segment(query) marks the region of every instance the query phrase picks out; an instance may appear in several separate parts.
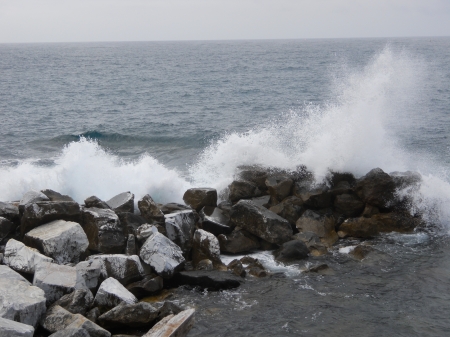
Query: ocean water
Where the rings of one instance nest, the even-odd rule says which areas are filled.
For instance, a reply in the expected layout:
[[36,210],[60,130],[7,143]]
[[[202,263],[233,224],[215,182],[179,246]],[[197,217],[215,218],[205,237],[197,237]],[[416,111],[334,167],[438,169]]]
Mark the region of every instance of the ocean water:
[[373,243],[384,255],[370,261],[355,261],[337,247],[327,258],[311,258],[305,263],[312,264],[325,260],[335,271],[335,275],[313,276],[301,273],[304,263],[297,266],[276,265],[268,255],[261,256],[269,268],[282,274],[265,280],[250,279],[238,290],[218,293],[202,293],[180,289],[175,296],[181,303],[198,308],[197,321],[189,336],[319,336],[391,336],[443,336],[450,330],[450,321],[446,314],[450,301],[450,253],[448,235],[450,228],[450,38],[406,38],[402,39],[347,39],[313,40],[37,44],[0,44],[0,200],[18,200],[27,190],[50,188],[71,196],[80,202],[93,194],[105,200],[123,191],[132,191],[137,199],[148,193],[159,202],[181,202],[184,191],[191,186],[210,186],[222,191],[232,180],[238,165],[255,164],[293,169],[300,164],[306,165],[320,181],[330,170],[349,171],[360,177],[376,166],[388,171],[419,171],[423,178],[421,189],[414,195],[416,207],[424,211],[429,221],[429,231],[408,235],[385,235]]

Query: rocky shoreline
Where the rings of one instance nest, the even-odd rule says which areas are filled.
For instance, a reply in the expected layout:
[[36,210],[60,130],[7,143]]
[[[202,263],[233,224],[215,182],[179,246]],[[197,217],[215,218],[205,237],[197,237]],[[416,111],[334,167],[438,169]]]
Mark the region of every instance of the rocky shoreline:
[[[408,172],[387,174],[377,167],[357,180],[352,174],[331,172],[322,183],[316,183],[313,174],[301,165],[295,172],[257,167],[240,167],[235,179],[220,196],[220,204],[217,191],[211,188],[192,188],[183,195],[184,205],[175,203],[157,204],[149,194],[137,201],[137,210],[132,192],[124,192],[107,201],[91,196],[81,206],[70,197],[51,190],[29,191],[18,202],[0,202],[0,336],[185,336],[193,326],[195,308],[181,308],[172,301],[161,301],[158,296],[166,290],[182,286],[216,291],[238,287],[248,277],[272,277],[259,260],[248,256],[233,260],[225,266],[220,255],[246,254],[256,250],[271,250],[278,261],[288,263],[328,254],[333,246],[357,238],[364,241],[352,251],[356,258],[362,259],[371,252],[370,239],[384,232],[410,233],[424,225],[421,214],[411,214],[412,193],[420,187],[421,177],[418,173]],[[304,271],[325,274],[332,272],[325,263]]]

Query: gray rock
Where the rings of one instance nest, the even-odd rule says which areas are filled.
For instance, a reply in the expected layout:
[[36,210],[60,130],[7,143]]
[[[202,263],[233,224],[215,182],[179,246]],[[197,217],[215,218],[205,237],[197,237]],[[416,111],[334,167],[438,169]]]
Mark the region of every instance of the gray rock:
[[186,191],[183,196],[183,199],[185,203],[194,209],[198,212],[205,206],[210,206],[217,207],[217,190],[210,188],[191,188]]
[[304,259],[308,257],[309,250],[305,243],[299,240],[293,240],[283,244],[279,249],[274,252],[275,258],[279,261],[285,262],[289,262]]
[[0,317],[0,336],[3,337],[33,337],[34,333],[34,327],[30,325],[25,324],[11,320],[3,318]]
[[161,211],[165,214],[176,213],[180,211],[188,210],[192,210],[192,208],[188,206],[182,204],[174,203],[168,203],[166,204],[165,204],[160,207]]
[[231,220],[235,225],[244,229],[262,239],[271,243],[274,243],[279,245],[290,240],[293,234],[292,228],[288,221],[282,218],[276,214],[263,207],[259,206],[248,200],[242,200],[233,206],[233,210],[231,216]]
[[161,223],[165,222],[164,221],[164,214],[158,206],[153,200],[150,195],[146,194],[142,199],[138,201],[138,207],[141,213],[141,216],[145,219],[150,223],[156,222]]
[[261,196],[261,192],[255,184],[251,182],[243,180],[238,180],[232,182],[229,186],[229,200],[234,203],[242,199],[248,199]]
[[249,168],[246,168],[242,170],[242,171],[238,173],[238,177],[242,180],[251,182],[257,186],[259,190],[264,191],[268,190],[267,189],[266,180],[268,178],[268,174],[267,170],[264,169],[259,167],[253,167]]
[[26,204],[33,203],[41,201],[50,201],[50,200],[46,195],[39,191],[35,191],[33,190],[25,193],[19,203],[19,211],[22,213]]
[[[259,206],[269,208],[270,206],[270,195],[267,195],[263,196],[250,199],[252,202]],[[230,210],[231,212],[231,209]]]
[[135,195],[130,192],[124,192],[119,194],[107,201],[106,202],[107,205],[113,210],[117,213],[126,212],[133,213],[134,211],[134,196]]
[[126,242],[125,232],[123,227],[120,222],[118,217],[113,210],[94,208],[88,208],[83,210],[82,215],[83,215],[84,231],[85,231],[89,241],[89,249],[92,251],[104,253],[108,254],[121,253],[124,251]]
[[38,287],[44,290],[48,305],[52,304],[66,294],[73,292],[74,290],[86,287],[84,280],[80,277],[78,275],[75,267],[68,266],[45,262],[37,266],[33,281],[33,285]]
[[11,238],[7,243],[5,248],[4,259],[4,263],[13,269],[17,271],[30,274],[34,274],[37,266],[43,263],[48,262],[53,262],[53,259],[43,255],[35,249],[26,246],[21,242],[17,241]]
[[233,272],[233,274],[234,274],[241,277],[245,277],[246,275],[246,271],[241,261],[235,259],[229,263],[227,267],[227,269]]
[[220,247],[218,239],[212,234],[201,229],[197,229],[194,234],[193,243],[192,260],[195,266],[197,267],[200,261],[207,259],[211,260],[215,266],[223,265],[220,259]]
[[89,244],[87,237],[83,229],[78,223],[61,220],[57,220],[35,228],[26,234],[24,238],[24,243],[31,247],[39,249],[44,254],[54,259],[57,264],[78,263],[81,255],[85,252]]
[[19,209],[17,205],[13,203],[10,203],[0,202],[0,216],[9,220],[17,225],[19,225],[20,220],[19,215]]
[[50,337],[90,337],[88,331],[82,328],[76,328],[72,329],[65,329],[57,332],[49,336]]
[[3,217],[0,217],[0,243],[6,238],[10,235],[14,234],[15,231],[17,227],[17,224],[15,224],[9,220]]
[[294,181],[284,176],[273,176],[267,178],[265,182],[269,193],[271,197],[272,204],[276,204],[280,202],[291,194],[292,189]]
[[230,234],[234,228],[231,226],[229,215],[219,208],[210,206],[205,206],[200,212],[200,217],[202,221],[201,223],[202,229],[211,233],[217,236],[221,234]]
[[126,287],[135,297],[139,299],[156,293],[163,289],[163,278],[159,276],[153,277],[155,276],[148,276],[141,280],[130,284]]
[[344,238],[349,236],[353,237],[366,238],[370,238],[379,234],[377,226],[374,219],[362,217],[357,218],[350,218],[344,221],[339,227],[338,233],[339,237]]
[[322,209],[331,207],[333,204],[333,195],[330,190],[326,185],[312,185],[308,182],[300,182],[295,184],[293,192],[296,197],[300,198],[304,202],[305,206],[310,207],[316,209]]
[[36,327],[39,320],[46,310],[46,300],[44,291],[37,287],[31,286],[31,284],[19,274],[10,269],[9,267],[0,265],[0,317],[16,321]]
[[158,227],[156,225],[144,224],[143,225],[136,229],[136,237],[138,241],[142,244],[152,235],[155,233],[159,233]]
[[77,289],[69,294],[65,295],[55,302],[54,305],[58,305],[65,309],[73,314],[80,314],[84,316],[89,309],[92,305],[94,301],[94,297],[91,291],[88,289],[82,288],[84,289]]
[[122,302],[125,302],[129,304],[133,304],[138,302],[137,298],[124,287],[120,282],[110,276],[109,278],[102,282],[94,300],[94,304],[99,307],[105,309],[110,309],[118,305]]
[[333,215],[322,215],[311,210],[307,210],[298,220],[296,223],[296,226],[299,232],[312,232],[318,235],[323,243],[327,246],[330,247],[338,240],[338,236],[335,230],[336,221]]
[[258,238],[252,234],[244,230],[237,226],[230,235],[219,235],[218,238],[220,246],[220,250],[222,253],[237,254],[254,250],[259,249],[260,245]]
[[225,289],[231,289],[239,287],[243,280],[242,278],[231,273],[227,271],[216,271],[218,270],[208,271],[198,270],[196,271],[183,271],[179,273],[174,277],[173,282],[179,285],[188,285],[194,287],[201,287],[199,288],[215,291]]
[[132,234],[136,236],[136,230],[142,225],[147,223],[147,221],[141,216],[133,213],[125,212],[121,212],[123,213],[118,213],[118,216],[122,226],[124,227],[126,233],[128,234]]
[[126,244],[125,253],[127,256],[136,255],[137,251],[136,242],[135,236],[133,234],[129,234],[128,237]]
[[294,240],[299,240],[305,243],[311,255],[316,256],[320,256],[326,254],[328,251],[327,247],[322,243],[319,237],[316,233],[305,231],[307,232],[298,233],[294,235]]
[[158,319],[163,318],[159,316],[162,313],[155,307],[149,303],[145,302],[141,302],[133,304],[129,304],[122,302],[122,303],[100,316],[98,320],[102,326],[108,329],[127,326],[130,327],[142,327],[149,326]]
[[67,195],[63,195],[57,192],[50,189],[46,189],[41,191],[44,195],[46,195],[49,200],[52,201],[64,201],[75,202],[75,200],[71,198],[71,197]]
[[111,209],[111,208],[108,204],[97,197],[96,196],[92,196],[90,197],[85,199],[84,202],[86,208],[92,208],[107,209]]
[[335,211],[347,217],[353,217],[361,215],[363,211],[365,206],[364,202],[355,195],[351,194],[343,194],[336,196],[334,203]]
[[166,237],[159,233],[155,233],[146,240],[140,251],[140,256],[143,261],[153,267],[158,275],[165,277],[172,277],[174,273],[182,268],[185,261],[181,248]]
[[391,176],[390,176],[381,169],[377,168],[372,170],[364,176],[358,180],[355,189],[355,191],[360,198],[365,202],[377,207],[387,207],[389,203],[393,200],[396,186],[394,181]]
[[65,202],[40,201],[36,202],[25,204],[20,226],[21,228],[21,234],[24,235],[31,230],[37,227],[55,220],[63,220],[81,223],[81,216],[79,203],[73,202]]
[[104,278],[106,277],[105,268],[102,260],[93,259],[91,260],[79,262],[76,266],[77,277],[83,279],[86,285],[86,287],[92,290],[96,289]]
[[197,220],[196,215],[192,210],[185,210],[187,211],[182,211],[165,215],[165,226],[167,237],[179,246],[185,254],[189,254],[191,250],[193,237],[196,227],[195,226]]
[[97,323],[98,318],[101,314],[99,309],[100,308],[96,307],[87,312],[87,313],[85,317],[95,323]]
[[293,196],[287,198],[280,203],[274,206],[270,207],[269,210],[280,216],[285,219],[291,224],[295,225],[296,222],[299,218],[306,210],[303,206],[303,202],[301,199]]

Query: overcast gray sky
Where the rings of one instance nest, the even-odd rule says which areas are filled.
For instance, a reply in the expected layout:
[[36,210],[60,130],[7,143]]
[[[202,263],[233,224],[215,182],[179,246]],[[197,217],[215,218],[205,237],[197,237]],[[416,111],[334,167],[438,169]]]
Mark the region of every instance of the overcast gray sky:
[[21,42],[121,41],[187,40],[309,38],[372,37],[417,36],[450,36],[450,0],[0,0],[0,43]]

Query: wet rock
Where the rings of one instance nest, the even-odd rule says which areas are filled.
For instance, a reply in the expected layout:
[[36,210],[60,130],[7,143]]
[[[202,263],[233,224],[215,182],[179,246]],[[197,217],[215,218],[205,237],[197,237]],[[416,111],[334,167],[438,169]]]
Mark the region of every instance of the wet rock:
[[113,210],[94,208],[88,208],[83,210],[82,214],[83,218],[84,228],[89,241],[89,249],[92,251],[104,253],[108,254],[121,253],[125,250],[126,238],[124,234],[124,229],[120,222],[118,217]]
[[3,217],[0,217],[0,243],[9,236],[13,234],[16,231],[17,225],[12,222],[9,220]]
[[325,185],[310,185],[309,182],[301,182],[294,185],[294,195],[299,198],[303,201],[305,206],[316,209],[322,209],[331,207],[333,204],[333,194],[329,192],[329,188]]
[[254,266],[247,268],[248,272],[248,274],[258,278],[267,277],[268,275],[267,271],[263,269],[258,267],[252,267]]
[[290,195],[292,190],[293,184],[293,180],[288,178],[284,176],[273,176],[267,178],[265,182],[269,192],[271,199],[272,204],[277,204]]
[[358,180],[357,185],[356,183],[355,191],[360,198],[365,202],[377,207],[381,207],[383,208],[387,207],[394,197],[395,188],[395,184],[393,178],[379,168],[377,168],[372,170],[364,176]]
[[252,234],[240,228],[241,227],[236,227],[231,234],[227,235],[219,235],[218,238],[221,252],[224,253],[236,254],[251,251],[259,248],[260,246],[258,238]]
[[389,174],[393,180],[396,188],[398,190],[408,189],[408,191],[412,191],[417,189],[419,188],[422,181],[422,177],[420,173],[411,171],[401,172],[395,171],[397,172],[392,172]]
[[213,270],[214,268],[213,263],[212,261],[208,259],[203,259],[205,260],[202,260],[197,263],[196,270]]
[[176,213],[182,211],[188,210],[192,210],[192,208],[188,206],[182,204],[174,203],[169,203],[162,205],[160,208],[162,212],[166,215],[167,214]]
[[181,248],[174,243],[170,239],[159,233],[153,233],[145,242],[140,251],[140,256],[143,261],[154,268],[157,274],[163,277],[172,277],[174,273],[182,268],[185,261]]
[[245,277],[246,275],[246,270],[240,260],[234,259],[228,264],[227,269],[233,272],[233,274],[234,274],[241,277]]
[[130,284],[126,287],[135,297],[139,299],[156,293],[163,289],[164,282],[162,277],[158,276],[146,276],[144,279]]
[[106,202],[106,203],[113,211],[117,213],[126,212],[133,213],[134,211],[134,196],[135,195],[130,192],[124,192],[115,196]]
[[[269,208],[270,206],[270,195],[266,195],[264,196],[258,197],[250,199],[251,201],[257,205],[262,207]],[[230,210],[231,212],[231,209]]]
[[272,206],[269,210],[287,220],[290,224],[294,225],[299,218],[306,210],[303,206],[303,202],[301,199],[293,196],[287,198],[280,203],[274,206]]
[[88,333],[90,337],[111,337],[111,333],[110,333],[96,324],[79,314],[73,314],[61,307],[57,305],[55,305],[48,310],[44,318],[42,319],[41,324],[43,328],[52,333],[64,330],[79,329],[85,329]]
[[378,208],[369,204],[366,204],[362,214],[363,217],[369,218],[376,214],[380,213]]
[[205,206],[209,206],[216,207],[217,205],[217,191],[212,188],[191,188],[186,191],[183,196],[183,199],[185,203],[194,209],[198,212]]
[[351,194],[352,192],[352,188],[349,182],[345,181],[340,181],[340,182],[333,186],[329,191],[331,195],[336,196],[344,194]]
[[142,199],[138,201],[138,207],[141,213],[141,216],[150,223],[156,222],[161,223],[165,222],[164,221],[164,214],[158,206],[153,200],[150,195],[146,194]]
[[36,202],[25,204],[21,222],[21,233],[24,235],[31,230],[37,227],[55,220],[60,220],[71,221],[81,223],[81,216],[79,203],[73,202],[65,202],[40,201]]
[[72,293],[65,295],[55,302],[54,305],[58,305],[65,309],[73,314],[80,314],[84,316],[91,307],[94,301],[94,297],[92,293],[89,289],[84,288],[82,289],[75,289]]
[[52,201],[57,202],[62,201],[75,202],[75,200],[71,198],[71,197],[67,195],[63,195],[57,192],[50,189],[46,189],[41,191],[44,195],[46,195],[49,200]]
[[290,240],[293,234],[292,228],[288,221],[263,207],[257,206],[253,202],[246,200],[242,200],[233,206],[233,210],[231,216],[231,220],[235,225],[240,227],[255,235],[260,238],[272,243],[281,245],[281,244]]
[[46,310],[46,300],[44,291],[37,287],[32,286],[28,281],[19,274],[15,272],[7,266],[0,265],[0,317],[36,327],[39,320]]
[[19,209],[17,205],[10,203],[0,202],[0,216],[7,219],[17,225],[19,225],[20,220],[19,215]]
[[248,181],[256,185],[259,190],[262,191],[266,191],[267,189],[266,180],[268,177],[268,173],[265,169],[257,167],[255,167],[251,168],[245,169],[240,172],[239,172],[238,176],[241,180]]
[[342,238],[348,237],[369,238],[378,235],[379,231],[375,222],[374,219],[368,218],[360,217],[358,218],[351,218],[344,221],[339,227],[338,235]]
[[214,270],[210,271],[198,270],[195,271],[183,271],[175,275],[171,282],[180,285],[188,285],[194,287],[199,287],[203,289],[212,290],[232,289],[233,288],[239,287],[243,279],[228,272]]
[[109,309],[113,308],[118,305],[122,302],[125,302],[129,304],[133,304],[138,302],[137,298],[124,287],[120,282],[113,278],[110,277],[103,281],[96,295],[94,300],[94,304],[99,307],[105,309]]
[[304,271],[304,273],[316,273],[322,275],[334,275],[334,271],[326,264],[321,264],[311,267]]
[[132,213],[127,212],[117,213],[121,224],[124,228],[125,229],[125,233],[130,234],[132,234],[136,236],[136,230],[142,225],[147,223],[147,222],[142,216]]
[[308,258],[309,251],[305,243],[299,240],[292,240],[285,243],[277,250],[274,253],[275,258],[279,261],[285,262],[289,262]]
[[359,260],[362,260],[367,257],[370,253],[374,252],[374,248],[371,247],[366,245],[359,245],[352,250],[351,250],[349,254],[355,258]]
[[212,234],[201,229],[197,229],[194,234],[193,240],[192,261],[196,267],[201,260],[207,259],[211,260],[215,265],[221,265],[222,263],[220,259],[220,246],[217,238]]
[[344,215],[346,217],[353,217],[361,215],[361,214],[364,209],[365,205],[356,195],[350,194],[343,194],[336,196],[334,203],[335,210],[339,213]]
[[[230,201],[226,200],[221,202],[220,202],[217,207],[222,210],[225,214],[229,215],[231,211],[233,205]],[[270,196],[266,196],[269,198],[270,198]]]
[[129,234],[128,237],[126,244],[125,253],[127,256],[136,255],[137,251],[136,246],[136,242],[135,237],[133,234]]
[[86,287],[84,280],[77,275],[76,268],[68,266],[45,262],[37,266],[33,281],[33,285],[38,287],[44,290],[48,305],[52,304],[66,294],[73,292],[74,290]]
[[87,313],[85,317],[91,321],[97,324],[98,318],[101,314],[99,309],[100,308],[96,307],[87,312]]
[[200,217],[202,221],[201,223],[202,229],[211,233],[217,236],[221,234],[230,234],[233,229],[230,225],[230,219],[228,215],[218,207],[206,206],[200,211]]
[[136,230],[136,237],[138,241],[142,244],[152,235],[155,233],[159,233],[158,227],[155,225],[145,224],[141,226]]
[[186,336],[192,327],[194,322],[194,317],[195,309],[190,309],[183,311],[174,316],[168,316],[164,319],[159,322],[150,330],[142,337],[156,337],[160,336],[171,337],[179,337]]
[[25,193],[19,203],[19,209],[20,213],[23,213],[26,204],[33,203],[41,201],[50,201],[50,200],[46,195],[39,191],[35,191],[33,190]]
[[381,213],[373,215],[371,218],[375,223],[378,231],[381,232],[390,232],[409,233],[413,232],[416,227],[420,225],[422,219],[413,217],[408,213],[399,213],[392,212],[388,213]]
[[197,217],[192,210],[185,210],[187,211],[182,211],[165,215],[165,225],[166,233],[167,237],[180,247],[185,254],[189,254],[192,248],[192,243],[193,237],[196,227]]
[[35,331],[33,326],[26,324],[3,318],[0,317],[0,336],[5,337],[33,337]]
[[333,245],[338,239],[338,236],[335,230],[335,226],[336,222],[335,218],[331,215],[321,215],[311,210],[307,210],[298,220],[296,223],[296,226],[299,232],[312,232],[317,234],[320,238],[322,242],[329,247]]
[[53,262],[53,259],[41,254],[35,249],[26,246],[22,243],[11,238],[7,243],[5,248],[4,259],[4,263],[13,269],[17,271],[30,274],[34,274],[37,266],[43,263],[48,262]]
[[65,329],[57,332],[49,336],[50,337],[90,337],[88,331],[82,328],[75,328],[71,329]]
[[248,199],[261,196],[261,192],[255,184],[251,182],[243,180],[238,180],[232,182],[229,186],[229,200],[234,203],[242,199]]
[[258,259],[253,258],[249,256],[244,256],[244,257],[240,259],[240,261],[245,267],[248,274],[259,278],[268,276],[269,273],[266,271],[264,267]]
[[86,208],[92,208],[107,209],[111,209],[109,205],[108,204],[97,197],[96,196],[92,196],[90,197],[85,199],[84,202]]
[[321,241],[319,237],[316,233],[305,231],[307,232],[298,233],[294,235],[294,240],[299,240],[305,243],[311,255],[316,256],[320,256],[325,254],[328,252],[327,248]]
[[57,220],[35,228],[26,234],[24,238],[24,243],[31,247],[39,249],[44,254],[54,259],[55,262],[59,264],[72,263],[78,263],[81,255],[88,249],[89,242],[85,233],[82,228],[78,223],[61,220]]
[[105,268],[102,260],[92,259],[93,260],[84,261],[77,264],[75,268],[77,272],[78,278],[82,278],[86,285],[86,287],[92,290],[96,289],[102,280],[106,276],[102,275]]

